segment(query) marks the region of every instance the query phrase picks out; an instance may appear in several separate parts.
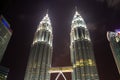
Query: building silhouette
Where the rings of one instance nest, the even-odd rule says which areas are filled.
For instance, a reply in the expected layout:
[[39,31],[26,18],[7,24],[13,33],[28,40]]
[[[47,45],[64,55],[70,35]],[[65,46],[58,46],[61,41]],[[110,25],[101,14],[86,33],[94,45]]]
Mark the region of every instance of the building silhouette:
[[10,27],[10,25],[5,18],[1,15],[0,16],[0,63],[1,61],[3,56],[7,47],[7,46],[12,34]]
[[[1,15],[0,16],[0,62],[1,62],[6,49],[10,39],[12,35],[12,31],[11,30],[10,25],[5,18]],[[8,68],[0,65],[0,80],[7,80],[7,77],[9,70]]]
[[111,49],[113,54],[114,59],[118,69],[119,75],[120,73],[120,29],[118,29],[114,32],[112,32],[108,31],[107,34],[107,38],[110,44]]
[[54,79],[57,80],[61,74],[65,80],[67,79],[63,73],[67,72],[71,72],[72,74],[72,80],[99,80],[98,71],[97,73],[96,65],[95,61],[94,56],[91,39],[90,38],[89,32],[83,19],[77,11],[76,11],[72,21],[70,37],[71,39],[70,47],[71,57],[72,66],[58,67],[51,67],[52,51],[52,39],[53,41],[52,29],[49,17],[48,18],[48,14],[43,18],[38,27],[35,33],[34,39],[32,44],[29,58],[26,71],[25,78],[24,80],[50,80],[50,73],[58,73],[57,77]]
[[53,37],[52,33],[52,29],[50,21],[48,14],[46,14],[46,15],[39,24],[34,36],[33,44],[31,45],[31,49],[28,62],[25,76],[24,80],[50,80],[50,73],[49,75],[48,71],[51,66],[52,54],[52,41]]

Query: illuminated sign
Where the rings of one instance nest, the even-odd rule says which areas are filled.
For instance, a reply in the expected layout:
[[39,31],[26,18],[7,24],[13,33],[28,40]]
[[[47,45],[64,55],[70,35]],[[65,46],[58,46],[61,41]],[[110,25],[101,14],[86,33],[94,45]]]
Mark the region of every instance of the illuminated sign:
[[1,15],[0,16],[0,21],[6,28],[10,29],[10,26],[6,19]]
[[7,27],[9,30],[10,26],[6,20],[2,17],[1,20],[5,27]]

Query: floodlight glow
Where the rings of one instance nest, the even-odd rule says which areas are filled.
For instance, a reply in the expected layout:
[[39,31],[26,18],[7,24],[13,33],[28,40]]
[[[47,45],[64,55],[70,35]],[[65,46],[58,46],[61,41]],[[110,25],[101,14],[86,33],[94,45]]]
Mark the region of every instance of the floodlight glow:
[[120,29],[116,29],[115,31],[116,33],[120,33]]

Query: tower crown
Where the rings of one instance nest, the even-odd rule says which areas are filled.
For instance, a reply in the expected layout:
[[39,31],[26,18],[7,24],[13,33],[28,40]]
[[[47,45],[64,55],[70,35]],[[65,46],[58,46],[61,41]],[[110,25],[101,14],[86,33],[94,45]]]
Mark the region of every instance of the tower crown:
[[89,32],[86,26],[85,22],[81,16],[78,12],[77,9],[76,11],[73,18],[71,28],[71,34],[70,32],[71,36],[71,45],[73,41],[74,42],[76,40],[89,40],[90,42]]
[[80,14],[79,14],[77,10],[76,11],[73,18],[72,22],[72,26],[71,27],[73,28],[78,27],[82,27],[86,28],[85,22],[84,21]]
[[40,42],[50,44],[48,45],[52,46],[52,39],[53,37],[52,32],[52,28],[50,19],[47,13],[44,18],[43,16],[43,18],[39,24],[37,30],[35,34],[35,38],[34,39],[33,44]]
[[40,23],[37,30],[38,31],[42,29],[43,29],[50,31],[52,34],[52,30],[50,18],[49,19],[48,13],[47,13]]

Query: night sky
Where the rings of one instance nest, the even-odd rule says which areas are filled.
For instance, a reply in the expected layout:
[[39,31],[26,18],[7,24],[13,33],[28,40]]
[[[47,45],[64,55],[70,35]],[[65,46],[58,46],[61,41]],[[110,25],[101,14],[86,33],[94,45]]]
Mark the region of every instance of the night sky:
[[[51,20],[52,25],[53,29],[53,40],[54,38],[53,45],[53,55],[52,66],[69,66],[71,65],[70,56],[70,51],[69,47],[70,43],[70,31],[71,23],[73,16],[75,12],[75,6],[77,6],[78,11],[84,19],[90,32],[91,37],[93,44],[96,61],[97,66],[99,75],[100,75],[100,80],[116,80],[120,79],[120,77],[117,71],[117,67],[116,66],[109,46],[109,42],[107,41],[106,34],[107,31],[114,31],[114,29],[119,28],[120,28],[120,6],[114,7],[108,5],[106,1],[102,0],[0,0],[0,14],[4,14],[3,15],[7,20],[10,23],[13,34],[10,41],[2,61],[1,65],[8,67],[10,70],[8,77],[8,80],[24,80],[24,78],[26,67],[31,45],[33,40],[34,34],[38,25],[41,20],[45,15],[47,11],[48,8],[48,13]],[[66,75],[68,80],[71,80],[71,74],[69,73],[64,74]],[[51,80],[54,80],[56,74],[52,74],[52,76]],[[59,80],[63,80],[62,76]]]

